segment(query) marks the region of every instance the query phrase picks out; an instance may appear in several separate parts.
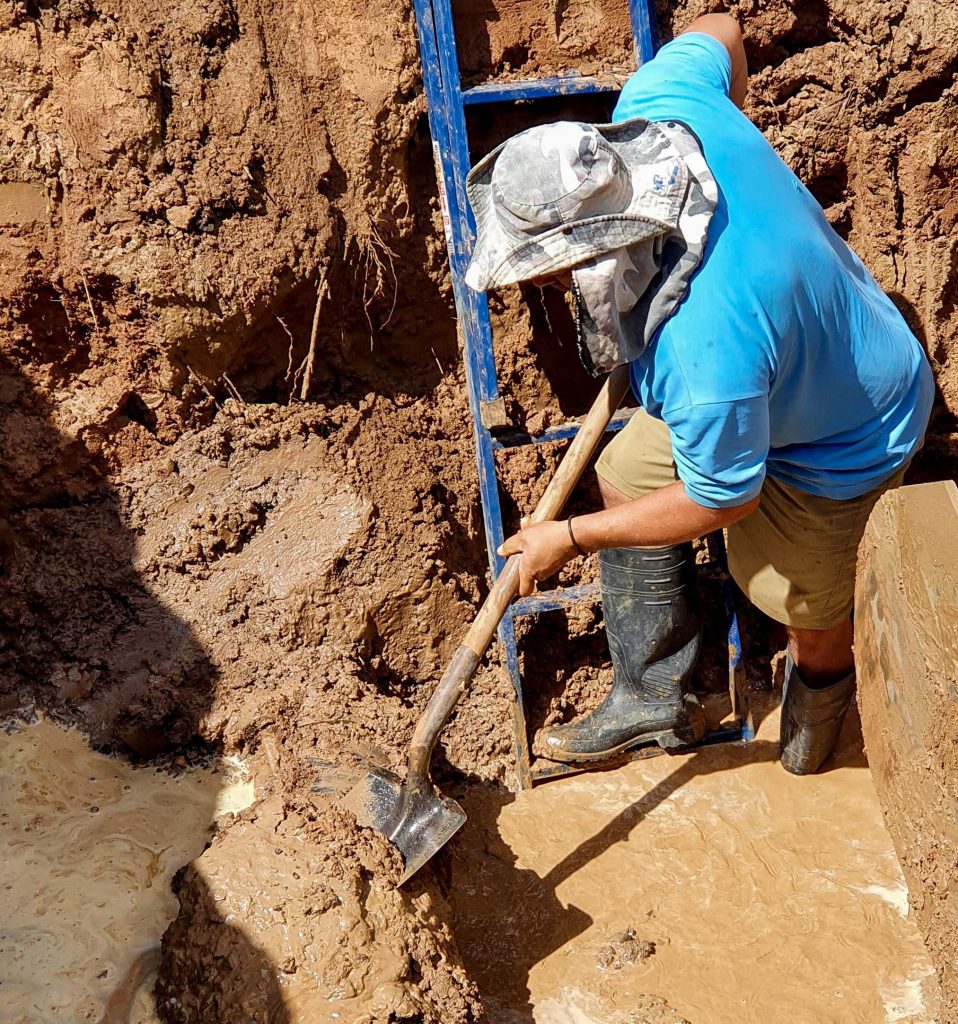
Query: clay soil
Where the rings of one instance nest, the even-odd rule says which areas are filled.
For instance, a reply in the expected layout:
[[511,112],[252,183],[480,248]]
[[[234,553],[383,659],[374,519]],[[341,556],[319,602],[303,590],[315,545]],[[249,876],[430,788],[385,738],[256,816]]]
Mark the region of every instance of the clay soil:
[[[17,715],[36,706],[82,727],[94,745],[144,759],[194,744],[245,756],[265,797],[179,877],[180,917],[167,935],[160,972],[160,1014],[178,1024],[236,1019],[239,999],[250,1021],[309,1020],[316,976],[362,1020],[471,1021],[483,1014],[449,928],[441,863],[402,896],[390,888],[396,858],[310,787],[316,777],[347,779],[371,759],[398,769],[418,711],[488,584],[466,396],[455,327],[411,9],[399,0],[18,1],[0,10],[0,558],[0,711]],[[952,185],[958,171],[957,8],[925,0],[742,0],[727,7],[742,17],[753,74],[749,111],[902,309],[932,358],[941,394],[918,476],[953,476],[958,406],[958,205]],[[580,0],[555,6],[472,0],[457,5],[464,77],[614,69],[629,61],[625,0]],[[512,422],[533,432],[584,410],[593,386],[575,366],[567,310],[516,290],[493,298],[500,377]],[[493,654],[443,737],[437,770],[448,785],[513,781],[509,690]],[[597,612],[581,610],[524,638],[545,678],[534,707],[535,722],[570,717],[594,701],[608,677]],[[243,978],[265,962],[229,942],[217,885],[235,908],[268,907],[257,928],[284,999],[252,1003]],[[505,457],[499,466],[509,512],[522,514],[562,452]],[[715,4],[685,0],[658,4],[663,39]],[[478,151],[529,121],[521,111],[474,126]],[[539,115],[607,117],[595,100]],[[768,642],[751,670],[768,687]],[[567,579],[589,578],[585,563],[568,569]]]

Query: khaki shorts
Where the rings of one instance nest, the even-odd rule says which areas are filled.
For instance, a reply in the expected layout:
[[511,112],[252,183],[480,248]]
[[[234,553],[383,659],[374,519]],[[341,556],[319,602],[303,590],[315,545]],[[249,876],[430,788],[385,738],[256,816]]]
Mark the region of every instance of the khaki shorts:
[[[869,514],[882,492],[901,485],[906,466],[883,484],[862,496],[844,501],[816,496],[766,477],[758,508],[726,529],[730,574],[751,602],[773,619],[796,628],[825,629],[849,618],[853,607],[857,552]],[[639,497],[678,480],[667,426],[640,409],[602,453],[595,468],[601,479],[632,498]]]

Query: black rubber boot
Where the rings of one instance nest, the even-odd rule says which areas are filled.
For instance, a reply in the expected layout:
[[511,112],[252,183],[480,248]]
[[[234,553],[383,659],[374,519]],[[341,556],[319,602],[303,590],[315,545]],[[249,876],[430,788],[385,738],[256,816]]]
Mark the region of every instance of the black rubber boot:
[[602,603],[614,675],[613,687],[598,708],[574,722],[542,729],[536,739],[534,752],[553,761],[574,762],[595,760],[655,741],[664,749],[687,746],[702,738],[707,730],[703,709],[690,690],[691,675],[699,652],[701,633],[690,595],[694,577],[694,556],[691,543],[660,548],[618,548],[599,552]]
[[813,774],[818,770],[833,750],[840,734],[842,723],[855,689],[855,672],[850,673],[836,682],[821,688],[811,688],[804,681],[788,654],[786,661],[780,729],[781,763],[786,770],[797,775]]

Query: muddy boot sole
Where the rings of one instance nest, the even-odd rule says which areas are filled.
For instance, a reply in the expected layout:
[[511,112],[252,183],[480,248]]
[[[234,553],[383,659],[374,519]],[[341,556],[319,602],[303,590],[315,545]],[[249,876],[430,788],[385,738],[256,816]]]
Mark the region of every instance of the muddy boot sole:
[[703,709],[697,703],[689,709],[689,724],[679,727],[641,734],[613,747],[600,751],[579,752],[550,750],[547,754],[538,744],[534,744],[533,751],[537,756],[555,763],[580,764],[607,760],[628,753],[641,747],[656,744],[667,753],[679,753],[700,742],[707,735],[708,728]]

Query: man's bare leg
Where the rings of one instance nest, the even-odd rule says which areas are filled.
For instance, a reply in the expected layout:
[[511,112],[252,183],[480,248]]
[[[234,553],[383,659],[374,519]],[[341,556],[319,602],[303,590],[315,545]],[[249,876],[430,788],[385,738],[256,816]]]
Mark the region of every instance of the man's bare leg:
[[789,648],[792,660],[808,686],[815,688],[829,685],[848,675],[854,667],[852,646],[853,638],[853,625],[850,618],[829,629],[816,629],[788,628]]
[[604,480],[601,476],[597,476],[598,485],[604,508],[611,508],[631,500],[629,496],[619,490]]

